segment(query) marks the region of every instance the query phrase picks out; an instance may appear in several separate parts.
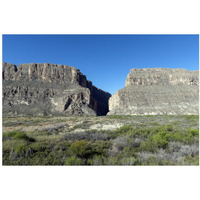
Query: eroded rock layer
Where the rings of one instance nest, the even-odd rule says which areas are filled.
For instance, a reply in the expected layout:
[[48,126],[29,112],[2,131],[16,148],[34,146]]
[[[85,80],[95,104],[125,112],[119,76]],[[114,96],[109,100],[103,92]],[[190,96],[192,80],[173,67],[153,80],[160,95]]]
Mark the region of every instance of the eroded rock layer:
[[43,64],[21,64],[17,66],[4,62],[2,71],[3,79],[3,115],[20,115],[24,116],[29,115],[33,116],[44,115],[105,115],[108,111],[108,100],[111,96],[110,94],[99,89],[92,85],[92,82],[87,80],[85,75],[84,75],[76,68],[64,65],[58,65],[45,63]]
[[109,111],[108,115],[165,115],[163,114],[172,115],[199,115],[199,71],[190,71],[183,69],[150,68],[146,68],[144,69],[131,69],[131,70],[127,77],[124,88],[116,92],[109,100]]

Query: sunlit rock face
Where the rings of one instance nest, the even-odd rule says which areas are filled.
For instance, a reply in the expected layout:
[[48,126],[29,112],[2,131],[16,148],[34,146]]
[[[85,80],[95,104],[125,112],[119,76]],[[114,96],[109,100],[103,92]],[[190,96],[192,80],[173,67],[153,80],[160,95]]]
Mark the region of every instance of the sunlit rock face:
[[3,115],[15,115],[24,116],[28,115],[32,116],[55,115],[106,115],[108,111],[108,99],[112,96],[108,93],[99,89],[92,85],[92,82],[87,80],[85,75],[84,75],[76,68],[64,65],[58,65],[45,63],[43,64],[37,64],[33,63],[29,64],[21,64],[17,66],[4,62],[2,71],[3,85]]
[[199,115],[199,71],[189,71],[185,69],[177,69],[155,68],[146,68],[144,69],[132,69],[128,75],[123,89],[117,91],[109,100],[109,111],[108,115],[174,115]]

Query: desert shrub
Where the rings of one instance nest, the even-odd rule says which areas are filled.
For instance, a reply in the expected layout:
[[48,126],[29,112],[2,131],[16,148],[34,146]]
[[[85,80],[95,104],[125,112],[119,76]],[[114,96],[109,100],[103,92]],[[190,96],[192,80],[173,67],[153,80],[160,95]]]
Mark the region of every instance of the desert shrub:
[[116,130],[99,130],[99,133],[105,133],[107,137],[107,141],[108,140],[114,139],[118,137],[118,133],[117,135]]
[[57,128],[53,127],[48,127],[50,128],[46,129],[47,135],[56,135],[60,132],[59,131]]
[[81,158],[86,157],[90,152],[90,147],[87,141],[85,140],[81,140],[79,141],[75,141],[74,144],[73,142],[69,148],[72,154],[73,154]]
[[84,165],[84,161],[81,159],[75,156],[71,156],[71,157],[66,158],[65,165]]
[[199,155],[195,155],[194,157],[189,156],[185,156],[184,161],[186,165],[199,165]]
[[191,129],[187,130],[186,132],[182,132],[182,133],[178,131],[174,132],[171,136],[171,141],[180,142],[184,143],[185,144],[190,144],[194,141],[195,137],[198,137],[198,130],[189,130]]
[[113,146],[115,146],[119,151],[122,150],[126,145],[127,147],[127,139],[124,137],[118,137],[112,141]]
[[109,149],[111,145],[110,142],[104,141],[96,141],[95,143],[91,143],[90,146],[90,154],[93,155],[100,155],[107,156],[108,149]]
[[108,117],[108,118],[113,119],[126,119],[131,117],[131,115],[111,115],[109,116]]
[[17,132],[16,134],[12,136],[13,139],[22,140],[28,140],[29,138],[25,133],[21,132]]
[[95,155],[95,156],[89,159],[88,159],[86,164],[89,165],[103,165],[104,163],[104,157],[101,155]]
[[122,155],[123,153],[123,156],[127,157],[135,155],[135,152],[137,152],[137,149],[130,146],[126,146],[126,148],[125,146],[121,152]]
[[94,142],[88,142],[84,140],[80,140],[82,141],[76,141],[71,144],[68,149],[70,154],[80,158],[83,159],[83,157],[86,161],[86,163],[88,159],[92,159],[96,156],[107,156],[109,147],[110,147],[110,143],[105,141],[97,141],[93,143]]
[[106,132],[100,132],[96,130],[92,130],[90,131],[86,131],[82,132],[70,133],[66,134],[61,138],[64,140],[94,140],[92,141],[101,140],[107,140],[108,138]]
[[26,144],[26,141],[22,140],[14,140],[10,139],[12,140],[6,140],[4,141],[2,147],[3,145],[3,150],[8,151],[10,151],[11,148],[15,148],[16,147],[20,144]]
[[199,149],[198,145],[186,145],[182,143],[178,142],[170,142],[167,149],[163,149],[161,148],[154,152],[148,152],[143,151],[137,152],[137,157],[139,161],[139,164],[146,165],[156,165],[154,164],[161,165],[183,165],[185,164],[184,160],[186,156],[191,157],[189,158],[197,156],[199,153]]
[[13,132],[8,132],[3,135],[4,139],[6,138],[19,140],[24,140],[28,142],[35,142],[35,139],[31,137],[28,137],[24,132],[18,131],[11,131]]
[[154,144],[159,148],[167,148],[168,144],[172,141],[186,143],[190,143],[192,142],[194,138],[193,135],[197,135],[197,132],[195,131],[194,130],[191,134],[191,131],[189,131],[183,132],[185,131],[180,132],[179,130],[175,129],[170,125],[166,125],[168,126],[161,126],[154,129],[151,133],[149,139],[151,139]]
[[[9,161],[13,161],[17,160],[17,153],[18,152],[14,151],[13,147],[10,151],[9,156],[7,159]],[[5,160],[5,158],[3,159]],[[6,161],[4,161],[4,162],[5,162]]]
[[143,140],[139,138],[136,138],[132,139],[134,138],[129,138],[128,141],[128,145],[131,147],[136,148],[140,147],[140,145]]
[[168,144],[169,140],[169,136],[170,138],[169,134],[168,134],[165,132],[160,132],[158,133],[152,137],[152,142],[159,148],[166,148]]
[[158,126],[160,124],[156,122],[153,122],[149,124],[152,126]]
[[106,158],[104,162],[105,162],[105,165],[119,165],[119,160],[117,156],[113,156],[115,157],[110,157]]
[[152,156],[150,157],[146,160],[147,161],[141,164],[144,165],[152,165],[150,166],[160,165],[158,164],[163,162],[161,161],[159,161],[155,158],[157,157]]
[[155,133],[166,132],[170,132],[174,130],[172,125],[161,125],[163,126],[159,126],[153,129],[152,132]]
[[147,129],[139,128],[141,129],[135,128],[133,127],[135,126],[130,125],[127,125],[123,126],[120,128],[112,132],[114,133],[114,134],[118,136],[122,136],[137,137],[137,136],[142,137],[147,137],[151,131],[151,129],[145,128]]
[[199,153],[199,147],[196,145],[182,145],[178,152],[183,156],[192,156],[200,154]]
[[183,139],[182,137],[183,142],[187,144],[191,144],[194,140],[194,137],[191,132],[185,132],[187,133],[183,134]]
[[19,144],[15,149],[15,150],[18,154],[22,153],[23,150],[25,152],[27,149],[27,145],[23,144]]
[[142,129],[144,128],[140,129],[136,129],[131,132],[130,137],[134,137],[147,138],[150,134],[152,131],[152,129],[148,128]]
[[187,143],[191,141],[193,137],[192,134],[186,134],[182,133],[182,135],[180,132],[176,132],[172,135],[171,139],[172,137],[172,141],[178,142]]
[[159,148],[167,148],[168,145],[170,141],[181,142],[187,144],[192,142],[194,138],[193,134],[194,135],[198,135],[198,131],[194,130],[191,131],[191,130],[184,132],[185,131],[180,132],[179,130],[175,129],[170,125],[166,125],[168,126],[161,126],[154,129],[152,131],[149,137],[150,140]]
[[[132,123],[132,125],[126,125],[116,130],[85,130],[82,132],[70,132],[63,134],[57,134],[61,131],[64,131],[64,125],[67,126],[67,124],[62,124],[40,131],[29,132],[15,131],[8,132],[3,134],[3,165],[198,165],[199,143],[199,131],[197,125],[191,125],[195,122],[198,125],[197,116],[188,117],[187,122],[185,116],[174,116],[174,119],[169,121],[168,116],[159,116],[159,117],[155,123],[152,122],[156,121],[150,117],[139,116],[135,117],[134,116],[129,118],[125,123]],[[33,123],[30,119],[26,119],[25,125]],[[87,128],[89,123],[88,121],[81,123]],[[125,121],[126,117],[120,116],[119,121]],[[79,119],[74,118],[70,118],[66,120],[73,120],[79,122]],[[35,138],[35,142],[30,142],[31,137]],[[169,125],[158,125],[157,122],[160,124],[173,124],[173,126]],[[176,126],[172,121],[177,121]],[[14,123],[19,124],[16,119]],[[72,130],[68,126],[68,131]],[[110,117],[107,115],[106,119]],[[134,123],[138,121],[140,123]]]
[[116,130],[116,133],[121,135],[126,134],[127,134],[133,131],[133,126],[131,125],[127,125],[123,126]]
[[18,131],[10,131],[12,132],[7,132],[3,134],[3,137],[9,137],[11,138],[20,132]]
[[152,140],[148,140],[141,142],[139,149],[139,151],[144,151],[155,152],[157,150],[157,146],[155,144]]
[[165,150],[171,154],[174,152],[178,152],[182,146],[183,144],[180,142],[171,141],[168,146],[167,150]]
[[46,165],[62,165],[64,164],[63,160],[63,156],[60,154],[56,152],[51,152],[46,155],[46,158],[42,159],[44,160],[45,163],[46,161]]
[[67,126],[69,125],[66,123],[60,123],[62,124],[58,124],[58,125],[46,128],[45,130],[48,134],[49,135],[57,135],[60,131],[62,129]]
[[168,162],[169,164],[169,160],[168,155],[165,151],[161,149],[162,150],[160,150],[156,153],[144,152],[138,153],[138,158],[137,156],[138,162],[138,164],[141,165],[163,165],[161,164],[166,163]]
[[112,115],[110,116],[109,117],[109,118],[114,119],[122,119],[124,117],[121,115]]
[[173,131],[174,129],[172,125],[167,125],[166,128],[167,131]]
[[186,133],[187,131],[187,134],[190,134],[191,132],[192,136],[200,138],[199,137],[199,130],[197,129],[187,129]]
[[189,115],[184,117],[186,118],[184,119],[189,120],[195,120],[199,119],[199,116],[197,115]]
[[28,146],[34,151],[32,152],[37,152],[44,151],[47,147],[48,146],[43,143],[36,142],[38,143],[33,143]]
[[120,164],[123,165],[135,165],[137,163],[137,159],[134,157],[129,157],[127,158],[123,158],[120,160]]
[[191,156],[198,155],[199,153],[199,145],[197,144],[184,144],[180,142],[176,142],[172,141],[174,142],[170,142],[167,150],[166,151],[172,156],[176,154],[178,157],[187,156]]

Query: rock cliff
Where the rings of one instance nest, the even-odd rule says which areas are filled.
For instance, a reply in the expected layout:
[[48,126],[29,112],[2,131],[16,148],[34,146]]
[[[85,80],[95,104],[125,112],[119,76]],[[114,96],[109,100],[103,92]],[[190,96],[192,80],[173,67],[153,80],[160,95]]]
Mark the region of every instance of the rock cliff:
[[109,111],[108,115],[165,115],[163,114],[172,115],[199,115],[199,71],[190,71],[183,69],[150,68],[146,68],[144,69],[131,69],[131,70],[127,77],[124,88],[116,92],[109,100]]
[[3,115],[19,115],[23,116],[29,115],[33,116],[44,115],[106,115],[108,111],[108,100],[111,96],[110,94],[99,89],[92,85],[92,82],[87,80],[85,75],[84,75],[76,68],[64,65],[58,65],[45,63],[43,64],[21,64],[17,66],[3,62],[3,68],[2,72],[3,80]]

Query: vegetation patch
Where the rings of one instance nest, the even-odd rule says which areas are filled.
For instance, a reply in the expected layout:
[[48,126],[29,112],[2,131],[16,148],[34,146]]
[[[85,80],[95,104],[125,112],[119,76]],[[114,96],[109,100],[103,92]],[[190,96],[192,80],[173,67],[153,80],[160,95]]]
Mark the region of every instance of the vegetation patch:
[[13,132],[8,132],[4,134],[3,135],[3,140],[9,139],[24,140],[28,142],[35,142],[35,139],[31,137],[28,137],[24,132],[18,131],[11,131]]
[[[73,118],[76,124],[80,124],[71,129],[71,118],[45,118],[42,120],[49,120],[50,124],[54,120],[61,123],[39,131],[28,131],[14,130],[3,133],[3,165],[199,165],[199,138],[198,117],[194,116],[106,116],[101,118],[91,117],[81,117]],[[121,123],[123,118],[123,127],[113,130],[89,130],[89,125],[94,123],[109,123],[109,120]],[[85,129],[81,131],[77,131],[81,128]],[[7,117],[6,122],[10,123]],[[22,123],[26,120],[23,118]],[[195,126],[190,124],[196,124]],[[14,121],[13,117],[11,120]]]

